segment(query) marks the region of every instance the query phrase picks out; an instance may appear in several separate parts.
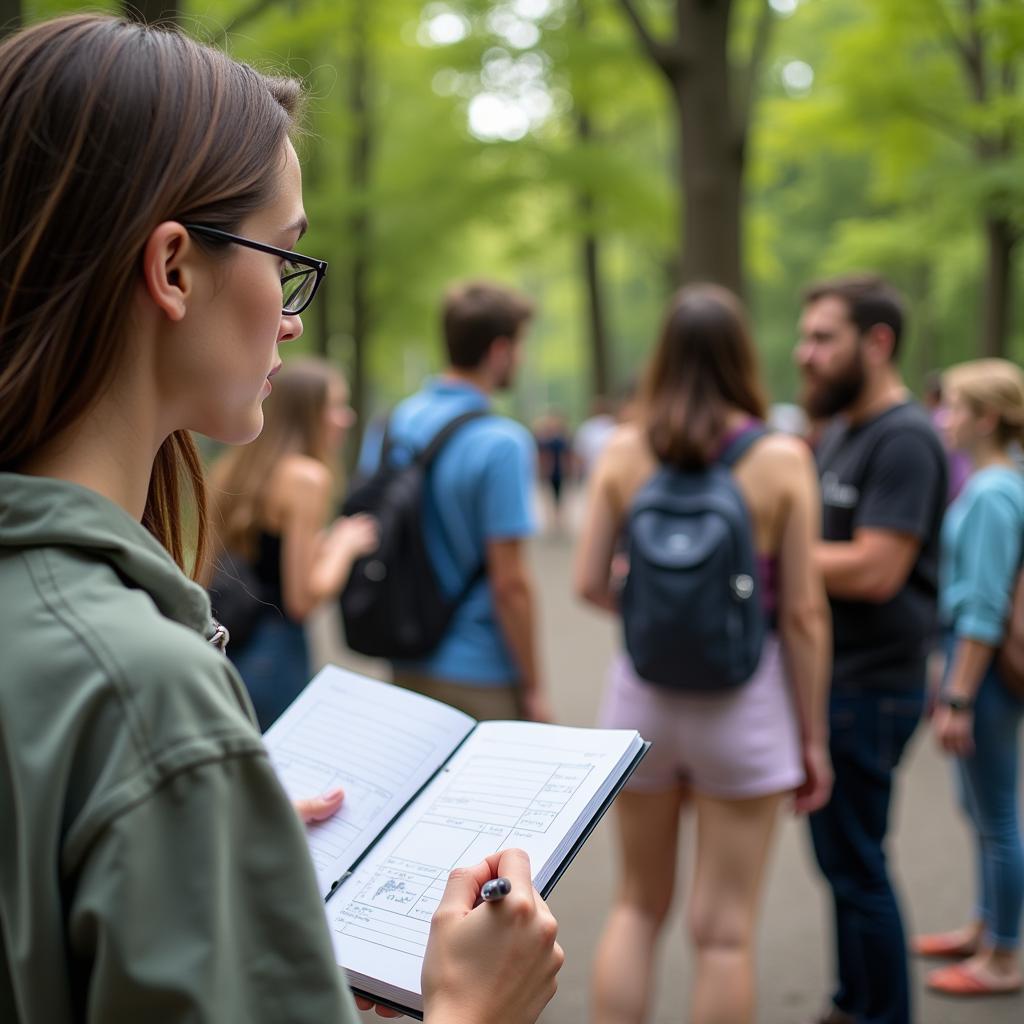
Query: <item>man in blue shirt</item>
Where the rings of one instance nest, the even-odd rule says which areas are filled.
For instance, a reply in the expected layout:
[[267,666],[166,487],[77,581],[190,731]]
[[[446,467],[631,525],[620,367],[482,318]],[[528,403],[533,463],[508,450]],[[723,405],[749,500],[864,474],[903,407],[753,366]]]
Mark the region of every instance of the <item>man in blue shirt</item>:
[[[460,603],[439,646],[423,660],[393,664],[395,682],[465,710],[478,719],[550,718],[538,666],[533,585],[527,564],[525,542],[535,531],[533,504],[536,450],[532,437],[522,424],[492,413],[462,425],[446,444],[430,469],[424,512],[424,538],[443,590],[454,599],[483,565],[485,572]],[[512,386],[533,309],[530,300],[506,288],[486,282],[473,282],[450,289],[444,300],[442,322],[448,365],[444,372],[396,407],[387,425],[392,445],[420,451],[451,421],[470,410],[490,410],[492,394]]]

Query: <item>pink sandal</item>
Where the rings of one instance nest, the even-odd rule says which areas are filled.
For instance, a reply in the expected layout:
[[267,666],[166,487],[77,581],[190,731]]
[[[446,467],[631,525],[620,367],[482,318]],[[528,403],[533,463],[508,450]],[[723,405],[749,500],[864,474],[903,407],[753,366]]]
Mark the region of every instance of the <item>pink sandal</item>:
[[1021,991],[1022,983],[1020,977],[1003,982],[981,977],[967,964],[954,964],[932,971],[928,976],[927,987],[934,992],[955,996],[986,996],[1012,994]]

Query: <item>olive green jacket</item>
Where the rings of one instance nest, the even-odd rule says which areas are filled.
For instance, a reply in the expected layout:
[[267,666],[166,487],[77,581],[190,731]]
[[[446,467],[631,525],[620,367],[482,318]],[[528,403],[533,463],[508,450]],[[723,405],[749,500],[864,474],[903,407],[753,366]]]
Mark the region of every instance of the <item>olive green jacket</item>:
[[6,1024],[161,1024],[173,1022],[349,1024],[358,1018],[335,961],[301,825],[273,773],[241,682],[225,657],[205,639],[214,632],[205,591],[185,578],[155,539],[120,508],[86,488],[55,480],[0,472],[0,1020]]

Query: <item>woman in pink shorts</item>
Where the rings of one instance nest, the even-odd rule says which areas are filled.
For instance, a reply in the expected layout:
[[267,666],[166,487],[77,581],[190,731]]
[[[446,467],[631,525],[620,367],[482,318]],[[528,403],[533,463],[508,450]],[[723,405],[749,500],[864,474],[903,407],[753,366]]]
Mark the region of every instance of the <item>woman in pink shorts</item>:
[[[626,653],[616,658],[602,712],[604,726],[637,728],[653,745],[617,804],[622,880],[599,946],[593,978],[594,1022],[605,1024],[644,1021],[649,1003],[655,947],[673,899],[680,818],[692,804],[697,814],[697,860],[688,923],[698,959],[690,1019],[696,1024],[751,1022],[754,1012],[752,948],[763,874],[780,805],[787,793],[795,793],[795,810],[809,813],[827,802],[832,781],[827,752],[825,697],[830,666],[830,623],[823,583],[810,557],[819,535],[820,496],[811,455],[802,440],[771,434],[756,442],[735,466],[734,477],[750,512],[766,617],[772,622],[757,670],[748,682],[719,696],[659,689],[637,677]],[[618,429],[595,469],[576,566],[576,587],[583,600],[617,613],[616,546],[635,493],[661,465],[704,466],[766,411],[754,351],[741,306],[731,293],[713,285],[684,288],[671,302],[659,342],[649,366],[637,420]]]

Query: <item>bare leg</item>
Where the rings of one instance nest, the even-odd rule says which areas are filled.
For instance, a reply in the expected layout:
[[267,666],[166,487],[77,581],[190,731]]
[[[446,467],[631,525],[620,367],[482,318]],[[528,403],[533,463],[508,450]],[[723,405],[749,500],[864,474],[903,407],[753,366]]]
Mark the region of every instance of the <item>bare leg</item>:
[[691,1018],[693,1024],[747,1024],[754,1019],[755,996],[754,991],[753,946],[764,873],[782,794],[746,800],[723,800],[697,796],[697,859],[693,893],[690,903],[690,930],[697,953],[696,976]]
[[686,790],[674,789],[657,793],[622,792],[616,801],[622,876],[616,899],[604,929],[595,960],[592,981],[592,1019],[595,1024],[639,1024],[645,1019],[651,994],[654,957],[657,941],[672,901],[677,853],[679,821]]

